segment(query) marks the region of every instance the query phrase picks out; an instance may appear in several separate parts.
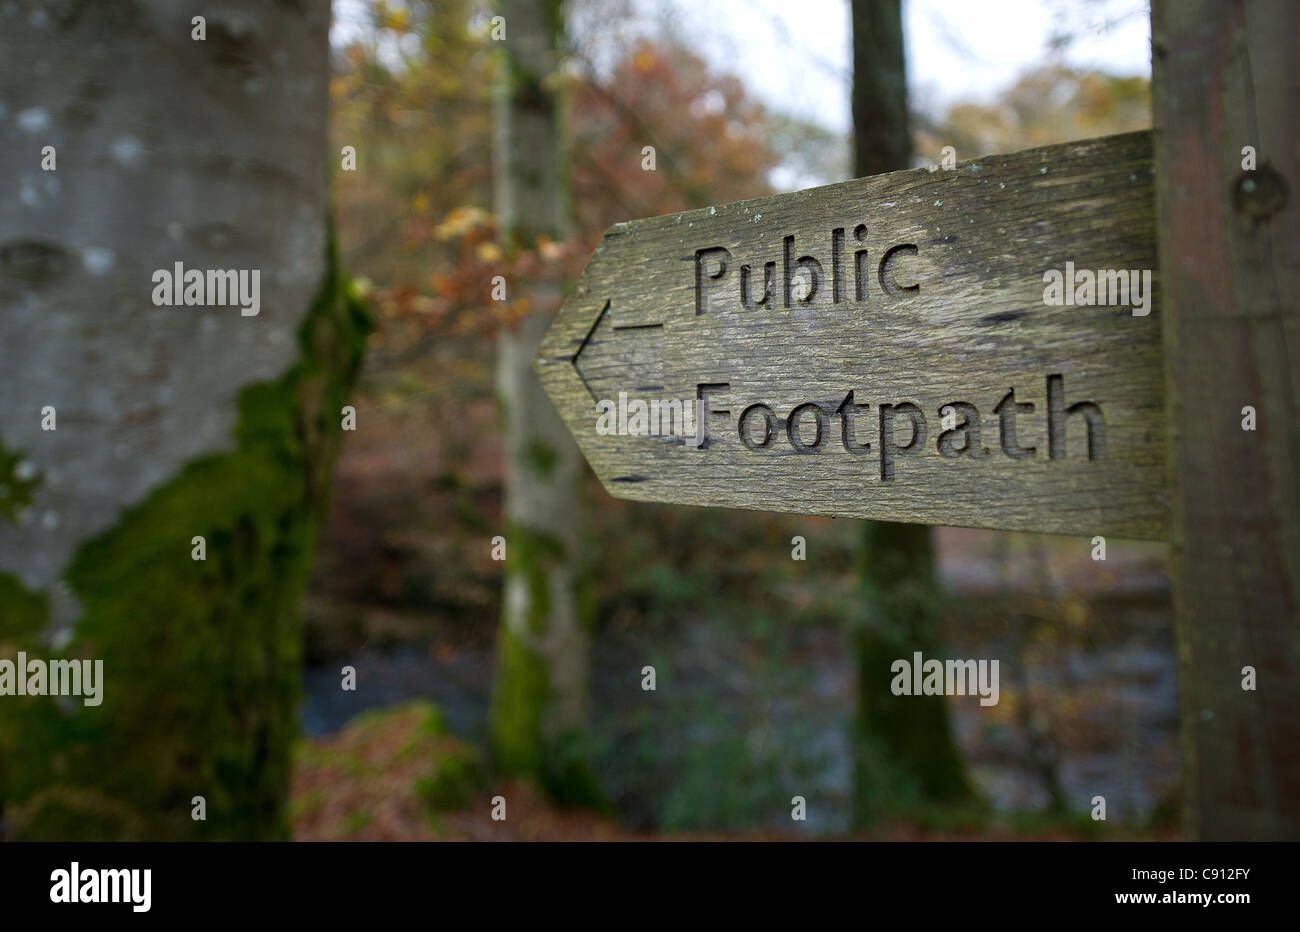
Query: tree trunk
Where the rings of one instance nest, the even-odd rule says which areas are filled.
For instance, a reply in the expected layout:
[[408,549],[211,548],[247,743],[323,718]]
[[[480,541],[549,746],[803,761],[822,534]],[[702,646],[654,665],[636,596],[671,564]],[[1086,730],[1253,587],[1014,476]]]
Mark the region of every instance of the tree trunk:
[[[491,717],[493,762],[501,772],[532,777],[558,798],[567,802],[595,803],[599,798],[587,761],[590,620],[579,579],[578,480],[581,454],[530,367],[553,313],[545,307],[559,296],[556,290],[535,285],[529,297],[538,309],[498,338],[497,386],[505,444],[505,506],[507,553],[504,570],[503,604]],[[501,6],[507,24],[496,99],[495,163],[496,209],[507,250],[530,244],[542,233],[560,239],[571,232],[562,98],[557,86],[560,48],[564,32],[561,2],[509,1]]]
[[[853,738],[855,764],[854,821],[857,826],[917,811],[928,805],[961,802],[971,795],[961,756],[953,739],[944,696],[894,696],[889,688],[892,662],[920,651],[926,657],[935,656],[940,645],[941,603],[929,526],[872,522],[864,524],[860,569],[866,618],[855,633],[859,691]],[[863,0],[852,3],[855,175],[860,177],[909,168],[911,151],[900,0]]]
[[852,19],[853,63],[852,107],[854,138],[854,170],[856,178],[909,168],[912,151],[904,55],[904,41],[899,0],[863,0],[850,3]]
[[[300,670],[299,600],[339,438],[339,412],[363,354],[366,315],[341,284],[328,235],[326,137],[329,5],[325,0],[288,4],[233,0],[203,10],[143,0],[129,3],[16,3],[0,13],[0,57],[33,66],[4,69],[0,84],[0,173],[19,192],[0,209],[0,401],[3,411],[0,506],[0,655],[103,660],[100,703],[26,696],[0,698],[0,798],[8,837],[78,839],[266,839],[287,837],[287,793]],[[177,262],[188,270],[259,270],[260,298],[255,315],[208,293],[202,306],[159,306],[157,271],[173,272]],[[204,797],[206,820],[194,819],[195,797]],[[193,38],[200,13],[206,38]]]

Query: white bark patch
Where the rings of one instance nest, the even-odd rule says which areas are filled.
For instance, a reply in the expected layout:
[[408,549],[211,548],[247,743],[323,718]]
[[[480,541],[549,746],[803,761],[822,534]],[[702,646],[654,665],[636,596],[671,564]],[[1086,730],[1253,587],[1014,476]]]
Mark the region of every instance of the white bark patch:
[[42,132],[48,128],[50,121],[48,112],[42,107],[34,107],[23,110],[18,113],[16,121],[19,128],[26,133],[31,134]]
[[531,598],[526,580],[520,575],[509,575],[505,581],[505,600],[506,610],[504,614],[506,628],[513,635],[525,643],[531,645],[531,633],[528,627],[528,619],[531,609]]
[[88,247],[82,250],[83,265],[90,274],[98,277],[106,275],[113,269],[116,260],[113,250],[101,247]]
[[134,168],[140,166],[144,159],[144,147],[142,143],[137,137],[130,135],[122,135],[113,140],[110,147],[111,156],[119,164],[128,168]]

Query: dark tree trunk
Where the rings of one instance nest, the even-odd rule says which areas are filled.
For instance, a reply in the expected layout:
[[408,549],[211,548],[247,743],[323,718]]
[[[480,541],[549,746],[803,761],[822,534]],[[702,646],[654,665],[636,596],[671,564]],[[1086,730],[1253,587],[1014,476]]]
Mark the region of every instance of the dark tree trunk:
[[[861,551],[864,617],[854,633],[859,690],[853,737],[855,760],[854,822],[861,827],[891,816],[902,816],[935,804],[950,804],[968,799],[971,793],[961,756],[953,738],[944,697],[892,695],[890,663],[920,650],[926,658],[935,656],[941,644],[941,601],[929,526],[872,522],[864,524]],[[853,109],[856,176],[865,176],[908,168],[911,153],[900,0],[857,0],[851,2],[853,34]]]

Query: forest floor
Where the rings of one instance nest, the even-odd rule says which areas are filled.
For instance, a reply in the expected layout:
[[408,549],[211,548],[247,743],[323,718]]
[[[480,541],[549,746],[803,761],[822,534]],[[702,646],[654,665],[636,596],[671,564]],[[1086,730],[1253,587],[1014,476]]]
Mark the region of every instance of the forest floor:
[[[969,697],[949,699],[951,720],[972,778],[998,818],[1023,829],[1054,802],[1075,813],[1088,811],[1097,795],[1107,799],[1108,838],[1118,822],[1138,826],[1168,825],[1178,780],[1177,685],[1165,580],[1148,553],[1114,545],[1106,563],[1091,561],[1084,547],[1071,557],[1039,539],[1046,570],[1034,554],[1002,559],[997,535],[940,528],[937,537],[950,605],[946,628],[950,656],[1001,658],[1000,703],[988,709]],[[810,609],[730,616],[713,602],[702,610],[692,594],[673,609],[682,617],[641,624],[610,617],[595,640],[593,659],[593,732],[596,769],[624,829],[636,837],[720,832],[729,837],[761,831],[783,838],[792,795],[806,796],[809,815],[794,837],[840,837],[849,830],[852,782],[848,729],[857,691],[846,624]],[[350,727],[413,700],[436,704],[443,729],[470,749],[486,747],[494,652],[489,638],[455,637],[435,614],[374,605],[362,608],[367,642],[307,669],[302,722],[309,748],[336,753],[365,742],[343,737]],[[377,820],[379,831],[407,831],[416,818],[384,819],[385,806],[347,802],[364,790],[318,774],[301,778],[317,793],[342,793],[332,805],[355,813],[358,830]],[[587,814],[553,810],[521,788],[513,788],[521,813],[540,811],[556,833],[574,818],[582,827],[600,823]],[[647,662],[659,670],[658,693],[642,692],[639,672]],[[357,690],[340,690],[341,666],[356,667]],[[520,825],[495,824],[483,813],[486,834],[521,831]],[[444,832],[474,818],[458,815],[438,822]],[[669,582],[696,591],[680,575]]]
[[[446,732],[436,707],[420,701],[364,714],[337,735],[305,740],[300,747],[292,788],[295,841],[775,841],[846,840],[900,841],[993,840],[1077,841],[1095,838],[1095,834],[1065,826],[994,827],[976,831],[941,831],[900,823],[862,834],[811,836],[804,832],[765,829],[743,832],[639,832],[625,829],[612,820],[586,810],[556,806],[528,782],[517,780],[487,780],[477,765],[477,752]],[[447,797],[432,790],[438,768],[463,759],[470,761],[474,774]],[[1124,832],[1107,838],[1177,840],[1174,831]],[[493,818],[494,807],[500,813],[498,797],[504,801],[504,819]]]

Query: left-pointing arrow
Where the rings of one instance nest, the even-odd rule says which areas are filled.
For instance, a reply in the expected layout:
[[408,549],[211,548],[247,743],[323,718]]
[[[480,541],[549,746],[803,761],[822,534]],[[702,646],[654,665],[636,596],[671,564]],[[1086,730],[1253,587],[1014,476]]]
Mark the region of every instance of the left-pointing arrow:
[[572,359],[572,363],[593,401],[598,402],[604,398],[614,398],[619,390],[651,395],[662,391],[663,325],[648,325],[618,328],[612,325],[610,313],[610,301],[605,301],[595,320]]

